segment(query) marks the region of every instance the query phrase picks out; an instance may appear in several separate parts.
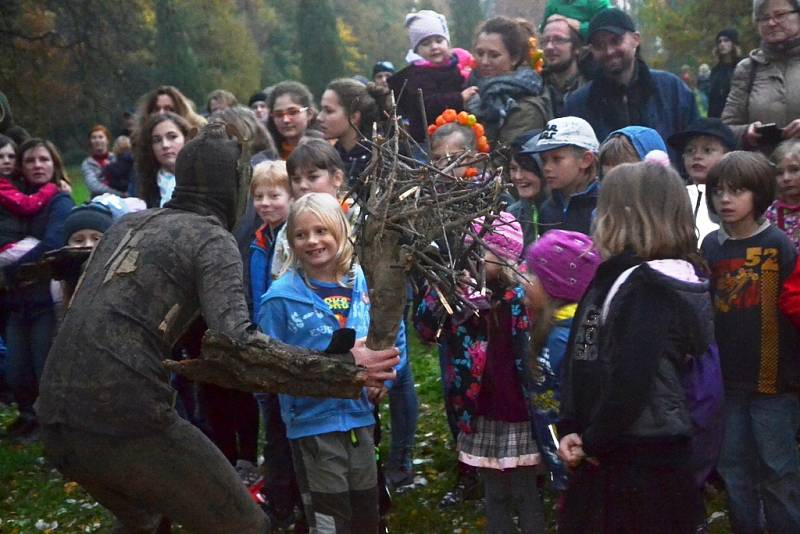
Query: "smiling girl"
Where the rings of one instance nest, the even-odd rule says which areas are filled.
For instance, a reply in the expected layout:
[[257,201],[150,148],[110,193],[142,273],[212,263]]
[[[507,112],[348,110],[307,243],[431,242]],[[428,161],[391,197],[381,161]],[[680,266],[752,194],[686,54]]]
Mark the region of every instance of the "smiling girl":
[[[292,206],[286,228],[291,251],[292,269],[273,283],[261,302],[259,326],[267,335],[283,342],[321,351],[327,348],[335,331],[341,328],[354,328],[357,339],[365,337],[369,326],[369,300],[365,277],[360,267],[353,263],[353,247],[349,240],[349,225],[335,197],[324,193],[310,193],[295,201]],[[378,528],[378,499],[375,451],[373,436],[373,408],[364,389],[358,399],[308,398],[280,395],[281,413],[291,445],[294,466],[310,529],[321,532],[376,532]],[[398,342],[401,353],[405,353],[405,333],[401,325]]]
[[277,146],[281,159],[286,160],[298,144],[308,128],[314,124],[317,112],[313,104],[313,95],[305,85],[299,82],[288,80],[276,84],[269,96],[268,107],[270,111],[267,127]]

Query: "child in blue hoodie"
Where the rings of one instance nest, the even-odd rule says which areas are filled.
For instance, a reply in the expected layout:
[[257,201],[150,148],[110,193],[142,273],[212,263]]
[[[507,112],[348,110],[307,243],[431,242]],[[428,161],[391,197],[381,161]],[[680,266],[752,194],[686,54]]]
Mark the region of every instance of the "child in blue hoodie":
[[[322,351],[330,344],[334,331],[344,327],[354,329],[358,339],[366,337],[369,325],[369,300],[365,277],[360,267],[353,264],[353,248],[348,238],[349,226],[336,197],[322,193],[309,193],[294,202],[286,226],[292,268],[273,283],[261,302],[259,324],[266,334],[285,343]],[[370,400],[376,401],[382,391],[365,389],[357,400],[280,396],[281,412],[291,444],[294,466],[310,530],[324,532],[377,532],[379,521],[376,461],[373,437],[374,416]],[[405,334],[402,325],[397,338],[400,354],[405,356]]]
[[649,153],[655,150],[659,150],[666,153],[667,148],[663,138],[656,130],[642,126],[628,126],[610,133],[600,146],[598,154],[598,160],[601,172],[601,179],[613,168],[624,163],[636,163],[644,160]]

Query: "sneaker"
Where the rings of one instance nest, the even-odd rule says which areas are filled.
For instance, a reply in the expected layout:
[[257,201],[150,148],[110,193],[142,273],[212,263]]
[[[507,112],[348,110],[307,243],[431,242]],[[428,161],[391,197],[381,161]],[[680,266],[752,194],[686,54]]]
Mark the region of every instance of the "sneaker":
[[415,476],[413,470],[393,469],[391,470],[387,470],[385,474],[386,483],[390,490],[397,492],[401,492],[413,488],[415,484]]
[[461,504],[466,501],[480,499],[482,495],[480,481],[477,475],[460,475],[454,487],[444,495],[439,504],[439,509],[444,510]]
[[237,460],[235,468],[240,477],[245,485],[249,487],[257,483],[261,479],[261,474],[256,465],[249,461],[245,460]]

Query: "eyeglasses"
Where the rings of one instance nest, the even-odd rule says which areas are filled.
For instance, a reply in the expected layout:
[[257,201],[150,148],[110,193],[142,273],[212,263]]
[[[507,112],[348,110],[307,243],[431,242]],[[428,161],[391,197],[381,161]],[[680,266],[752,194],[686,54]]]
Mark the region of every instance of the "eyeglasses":
[[567,44],[573,41],[569,38],[565,37],[550,37],[548,38],[543,38],[541,42],[543,47],[549,44],[556,46],[562,46]]
[[786,21],[790,15],[798,13],[800,10],[795,9],[795,10],[781,12],[775,13],[761,17],[757,18],[756,21],[759,24],[764,25],[774,21],[777,24],[781,25],[786,22]]
[[308,110],[308,107],[293,107],[283,110],[277,110],[272,112],[272,116],[277,119],[282,119],[286,116],[292,118]]

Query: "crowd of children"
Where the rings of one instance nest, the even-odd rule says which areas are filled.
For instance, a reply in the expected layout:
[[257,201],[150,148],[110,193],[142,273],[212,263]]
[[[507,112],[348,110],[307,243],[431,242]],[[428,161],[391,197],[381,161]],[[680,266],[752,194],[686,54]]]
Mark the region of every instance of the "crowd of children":
[[[441,510],[483,495],[488,533],[547,531],[542,487],[554,494],[559,532],[697,532],[705,528],[703,492],[709,479],[721,480],[727,493],[731,525],[735,532],[800,532],[800,458],[797,453],[800,302],[800,140],[784,140],[770,156],[740,150],[736,136],[719,118],[698,119],[665,140],[655,129],[634,124],[613,131],[601,141],[588,121],[576,116],[550,117],[538,74],[528,64],[527,25],[501,16],[480,25],[476,56],[452,46],[446,17],[423,9],[405,18],[410,42],[407,67],[397,72],[387,61],[375,66],[382,83],[366,85],[351,78],[332,80],[321,96],[319,112],[307,87],[287,80],[252,98],[275,145],[254,155],[249,208],[237,229],[251,318],[265,334],[285,343],[318,351],[345,352],[366,336],[370,320],[370,292],[351,239],[360,208],[354,185],[368,166],[372,133],[385,133],[386,86],[394,92],[405,137],[404,161],[455,180],[479,182],[501,176],[507,185],[500,210],[472,222],[472,234],[489,227],[480,244],[486,286],[479,292],[465,271],[462,295],[478,310],[472,314],[448,313],[435,287],[417,286],[411,320],[421,341],[439,353],[445,412],[453,438],[456,484],[439,502]],[[203,430],[237,470],[276,527],[310,528],[312,532],[376,532],[386,527],[384,490],[414,489],[413,451],[419,411],[404,322],[395,341],[401,355],[394,379],[348,400],[245,393],[203,385]],[[99,124],[89,134],[91,153],[83,165],[93,201],[73,209],[58,225],[60,244],[89,253],[118,218],[145,207],[132,193],[145,194],[152,208],[165,205],[175,186],[174,170],[194,112],[181,93],[161,89],[142,100],[172,104],[139,117],[141,128],[131,134],[138,159],[139,183],[131,181],[135,159],[129,137],[120,135],[109,152],[111,133]],[[63,175],[24,187],[20,179],[27,148],[0,134],[0,218],[14,219],[14,233],[2,231],[0,268],[14,268],[43,246],[32,222],[71,187]],[[390,453],[385,466],[375,452],[381,425],[378,405],[388,396],[391,427]],[[58,273],[65,306],[77,289],[80,265]],[[168,134],[181,141],[166,148],[171,166],[152,153]],[[259,425],[266,429],[262,466],[258,468],[257,439]],[[181,401],[191,413],[194,390]],[[675,169],[667,151],[683,156]]]

